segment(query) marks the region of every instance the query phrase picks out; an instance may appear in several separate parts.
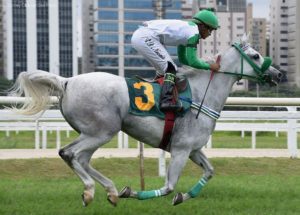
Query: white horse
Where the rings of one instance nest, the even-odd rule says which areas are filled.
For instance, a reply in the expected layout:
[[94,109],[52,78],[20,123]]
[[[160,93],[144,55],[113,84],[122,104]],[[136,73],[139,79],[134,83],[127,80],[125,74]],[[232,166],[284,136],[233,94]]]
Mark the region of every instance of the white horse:
[[[196,119],[197,111],[191,109],[184,116],[176,119],[172,137],[169,145],[165,151],[172,153],[164,186],[156,190],[136,192],[127,186],[119,193],[111,180],[92,167],[89,163],[93,153],[100,147],[109,141],[121,130],[138,140],[148,144],[154,147],[158,147],[163,135],[164,120],[150,116],[144,117],[133,115],[128,112],[129,104],[128,87],[123,77],[101,72],[84,74],[69,78],[64,78],[57,75],[42,71],[22,72],[18,78],[13,92],[30,98],[21,108],[15,110],[23,114],[34,114],[44,110],[48,107],[50,95],[55,95],[59,97],[61,112],[66,120],[80,135],[75,141],[61,149],[58,153],[66,163],[70,166],[83,182],[84,190],[82,196],[83,203],[85,207],[94,199],[95,185],[94,179],[106,189],[109,202],[116,206],[119,197],[126,198],[148,199],[169,194],[174,190],[183,168],[189,158],[205,170],[201,179],[186,193],[178,193],[173,200],[173,204],[175,205],[197,196],[202,188],[213,175],[214,169],[201,149],[207,142],[210,135],[215,128],[216,120],[202,114]],[[224,105],[234,83],[241,78],[249,78],[264,83],[277,84],[281,75],[279,71],[270,66],[271,62],[266,60],[256,51],[249,46],[247,39],[243,38],[239,44],[231,47],[221,54],[221,71],[215,74],[204,100],[204,105],[220,113]],[[192,92],[192,100],[200,102],[203,98],[205,90],[210,78],[210,72],[189,68],[179,72],[188,78]]]

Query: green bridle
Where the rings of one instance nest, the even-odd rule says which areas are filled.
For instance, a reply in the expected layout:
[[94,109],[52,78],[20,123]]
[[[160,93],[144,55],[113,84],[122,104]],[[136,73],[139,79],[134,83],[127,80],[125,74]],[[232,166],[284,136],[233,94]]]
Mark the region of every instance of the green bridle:
[[[271,58],[267,57],[264,57],[264,61],[261,67],[260,67],[252,61],[248,55],[246,54],[245,53],[238,43],[235,43],[231,45],[240,53],[241,57],[241,71],[240,73],[226,72],[223,73],[227,74],[236,75],[241,79],[244,77],[248,78],[246,79],[251,79],[261,84],[265,84],[267,80],[268,75],[265,74],[266,70],[271,66],[272,62]],[[244,66],[244,59],[246,60],[256,73],[257,75],[255,76],[244,74],[244,70],[243,72]]]

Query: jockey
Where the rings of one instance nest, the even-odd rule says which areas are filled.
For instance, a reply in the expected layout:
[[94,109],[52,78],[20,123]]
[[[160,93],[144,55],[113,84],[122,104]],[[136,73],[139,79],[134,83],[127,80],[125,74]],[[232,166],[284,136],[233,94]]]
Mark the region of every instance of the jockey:
[[170,46],[177,46],[178,57],[180,62],[181,63],[195,68],[216,71],[221,67],[216,63],[209,64],[197,57],[197,45],[200,39],[205,39],[211,35],[212,31],[217,29],[219,27],[217,18],[213,11],[206,9],[200,11],[194,15],[192,20],[188,21],[176,20],[155,20],[147,21],[134,32],[131,40],[132,46],[150,62],[154,66],[157,71],[157,76],[164,76],[164,82],[161,93],[160,102],[160,109],[163,111],[171,110],[172,111],[179,110],[182,106],[177,102],[178,98],[174,98],[172,97],[178,93],[174,93],[175,87],[175,82],[177,67],[171,57],[166,50],[165,45]]

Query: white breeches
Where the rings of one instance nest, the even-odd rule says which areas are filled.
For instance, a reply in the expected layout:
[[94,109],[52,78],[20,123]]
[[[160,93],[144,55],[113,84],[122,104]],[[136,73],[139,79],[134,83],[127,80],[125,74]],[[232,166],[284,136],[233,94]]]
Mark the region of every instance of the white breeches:
[[144,27],[140,27],[140,28],[136,30],[133,34],[131,41],[133,48],[135,48],[140,54],[144,56],[149,63],[154,67],[159,75],[164,75],[168,65],[168,61],[172,63],[176,69],[178,69],[176,65],[169,54],[164,46],[160,41],[159,37],[156,33],[149,29]]

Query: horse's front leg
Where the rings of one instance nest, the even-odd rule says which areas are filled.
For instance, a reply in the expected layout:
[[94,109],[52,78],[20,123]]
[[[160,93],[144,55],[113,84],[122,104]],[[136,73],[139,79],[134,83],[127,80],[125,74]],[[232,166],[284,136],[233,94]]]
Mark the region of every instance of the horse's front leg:
[[142,191],[134,191],[129,187],[125,187],[120,191],[119,196],[121,198],[135,198],[140,200],[144,200],[153,198],[167,195],[171,193],[174,189],[177,183],[181,173],[184,167],[189,156],[189,152],[188,152],[184,150],[176,151],[177,150],[172,150],[170,163],[168,167],[168,173],[166,177],[166,179],[165,186],[161,188],[156,190]]
[[191,153],[190,159],[195,163],[204,169],[204,174],[197,184],[194,185],[189,192],[185,193],[177,193],[173,200],[173,205],[176,205],[181,203],[191,198],[195,198],[197,196],[208,181],[208,180],[212,178],[214,171],[213,166],[212,166],[207,158],[201,150],[197,150],[197,151]]

